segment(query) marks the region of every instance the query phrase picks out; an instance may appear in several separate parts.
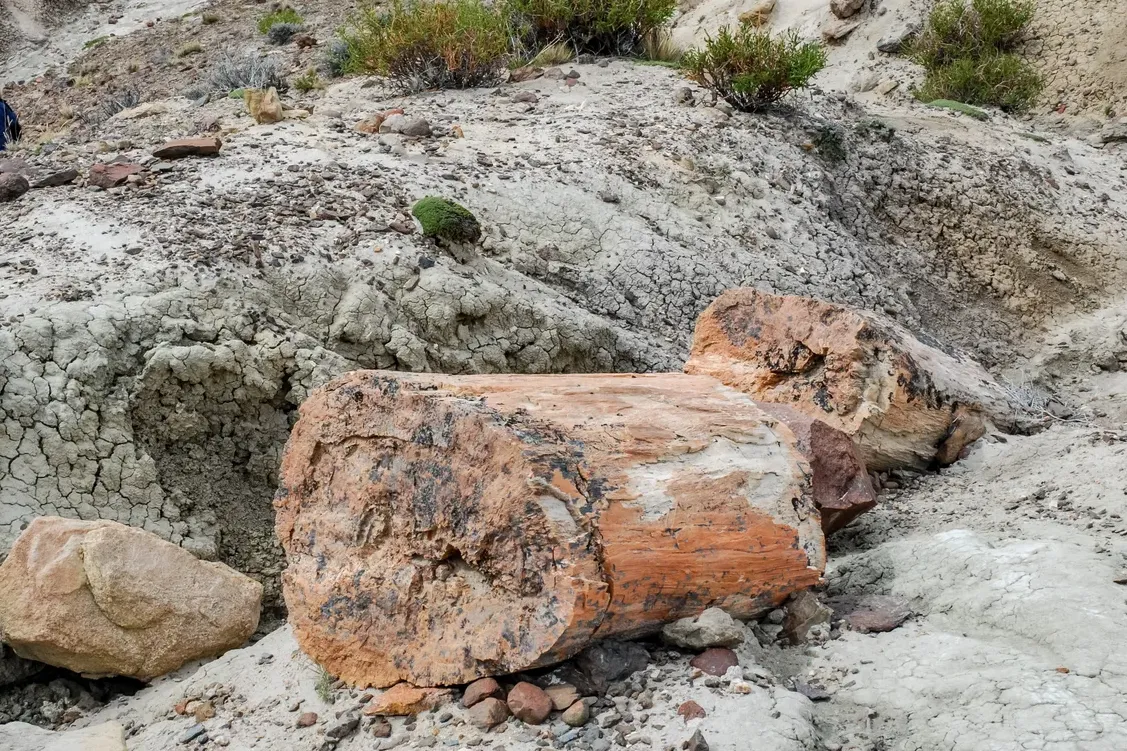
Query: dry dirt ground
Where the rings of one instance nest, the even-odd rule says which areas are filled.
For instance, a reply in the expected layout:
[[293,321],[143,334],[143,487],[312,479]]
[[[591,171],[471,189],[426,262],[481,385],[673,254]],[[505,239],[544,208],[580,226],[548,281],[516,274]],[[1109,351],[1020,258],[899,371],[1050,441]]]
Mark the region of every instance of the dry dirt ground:
[[[924,108],[907,91],[918,71],[875,50],[876,40],[922,14],[913,2],[881,3],[866,11],[812,91],[786,112],[755,116],[730,113],[671,70],[618,59],[575,64],[578,86],[547,78],[485,90],[403,96],[370,79],[333,80],[325,90],[285,97],[311,115],[257,126],[236,100],[183,98],[222,53],[264,46],[252,28],[264,5],[214,2],[209,24],[193,5],[92,4],[39,43],[23,33],[0,66],[5,95],[24,114],[29,146],[0,160],[41,174],[121,158],[147,167],[136,182],[104,192],[81,184],[35,190],[0,209],[0,551],[38,514],[120,519],[260,577],[275,607],[281,555],[273,539],[271,500],[278,455],[295,408],[313,386],[355,366],[458,372],[644,371],[680,369],[696,314],[722,289],[746,284],[884,311],[938,346],[969,349],[1028,402],[1055,415],[1053,428],[1035,436],[994,436],[940,475],[886,477],[881,505],[839,536],[826,578],[828,594],[890,594],[910,602],[915,618],[886,634],[838,633],[823,645],[780,646],[772,619],[750,624],[740,654],[747,685],[692,677],[686,656],[654,647],[652,666],[618,689],[595,714],[614,712],[566,747],[677,747],[699,727],[713,749],[769,749],[1094,751],[1127,748],[1127,668],[1116,646],[1127,633],[1126,524],[1127,336],[1127,146],[1098,138],[1123,106],[1116,3],[1044,3],[1039,63],[1050,73],[1051,97],[1033,118],[976,120]],[[0,692],[0,719],[82,727],[112,720],[128,725],[132,750],[173,748],[195,721],[171,711],[180,698],[212,699],[218,715],[204,722],[209,747],[315,749],[358,707],[359,692],[316,690],[321,677],[283,626],[249,647],[98,708],[106,688],[56,676]],[[567,729],[517,726],[482,735],[451,708],[376,739],[367,720],[337,748],[466,746],[520,749],[561,742]],[[459,262],[420,237],[406,212],[426,194],[448,195],[473,210],[486,230],[479,257]],[[326,2],[303,9],[322,48],[269,48],[292,74],[316,65],[345,6]],[[353,128],[363,117],[394,105],[430,122],[432,137],[366,136]],[[201,134],[225,140],[218,157],[161,162],[148,153],[167,138]],[[677,35],[698,38],[744,4],[705,1],[679,16]],[[781,0],[774,24],[815,31],[830,15],[822,4]],[[83,116],[129,86],[145,103],[108,119]],[[691,697],[708,716],[686,724],[674,712]],[[794,688],[817,684],[831,697],[814,702]],[[294,727],[302,711],[319,713],[314,727]],[[112,32],[121,35],[82,52],[84,43]],[[179,58],[175,52],[195,40],[203,51]]]

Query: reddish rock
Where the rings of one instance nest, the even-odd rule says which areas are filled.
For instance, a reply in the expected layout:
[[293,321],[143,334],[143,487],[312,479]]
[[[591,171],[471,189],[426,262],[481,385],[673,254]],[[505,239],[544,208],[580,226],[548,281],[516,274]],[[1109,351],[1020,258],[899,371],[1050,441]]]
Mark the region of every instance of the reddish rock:
[[30,187],[28,181],[23,175],[12,172],[0,173],[0,203],[10,202],[18,198],[28,191]]
[[88,178],[89,184],[107,189],[121,185],[131,176],[141,173],[143,168],[138,164],[124,162],[116,163],[98,163],[91,166]]
[[563,711],[581,699],[579,692],[575,686],[566,683],[549,686],[543,689],[552,702],[553,708],[557,711]]
[[296,724],[297,727],[302,728],[309,727],[315,724],[318,720],[318,714],[314,712],[304,712],[298,718]]
[[786,607],[786,614],[783,626],[783,634],[787,641],[795,645],[804,643],[810,639],[810,630],[818,626],[829,626],[833,610],[821,602],[817,595],[810,591],[795,594]]
[[527,724],[534,725],[540,724],[547,719],[553,708],[552,702],[548,695],[541,689],[533,684],[526,682],[521,682],[510,690],[507,699],[508,708],[516,718]]
[[289,558],[282,585],[297,639],[305,652],[348,683],[385,686],[402,679],[425,685],[457,685],[485,675],[515,672],[564,660],[597,640],[656,631],[666,622],[696,614],[704,601],[744,620],[756,616],[819,580],[824,563],[824,538],[813,503],[810,465],[797,448],[794,434],[742,396],[712,379],[682,375],[455,376],[370,372],[349,373],[306,399],[285,451],[276,501],[277,534]]
[[737,655],[731,649],[723,648],[709,648],[689,661],[691,666],[711,675],[718,676],[723,676],[728,668],[739,665]]
[[477,727],[486,730],[490,729],[503,722],[510,716],[510,709],[505,702],[495,697],[486,697],[471,708],[468,713],[470,722]]
[[759,401],[788,405],[852,436],[869,471],[905,467],[921,468],[955,461],[964,447],[984,434],[989,422],[1008,430],[1029,422],[983,368],[964,356],[944,352],[923,344],[897,323],[878,315],[807,298],[774,295],[743,287],[725,292],[703,312],[698,320],[686,372],[713,376]]
[[153,150],[152,155],[157,158],[164,159],[174,159],[192,156],[211,156],[219,153],[222,146],[221,139],[214,137],[206,137],[202,138],[191,138],[172,140]]
[[466,689],[462,701],[463,706],[468,708],[473,706],[488,697],[500,698],[504,699],[504,691],[495,679],[491,677],[486,677],[473,682]]
[[843,432],[790,406],[764,402],[759,405],[767,413],[779,419],[795,433],[798,447],[813,469],[813,500],[820,511],[823,530],[828,535],[843,528],[858,516],[876,505],[876,495],[859,450],[850,437]]
[[407,683],[398,683],[374,699],[364,708],[363,713],[369,716],[411,716],[434,708],[449,701],[452,695],[449,690],[437,688],[420,688]]
[[690,720],[704,718],[706,714],[705,710],[696,701],[690,700],[683,703],[678,707],[677,714],[683,717],[687,724]]

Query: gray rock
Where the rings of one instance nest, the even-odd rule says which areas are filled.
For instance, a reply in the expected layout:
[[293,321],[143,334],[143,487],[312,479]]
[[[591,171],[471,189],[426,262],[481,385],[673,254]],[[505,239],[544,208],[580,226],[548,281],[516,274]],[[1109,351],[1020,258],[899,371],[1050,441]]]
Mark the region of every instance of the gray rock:
[[877,43],[877,50],[883,53],[892,54],[898,53],[904,48],[905,44],[919,32],[919,25],[915,23],[910,24],[905,24],[895,28],[887,35],[881,38]]
[[0,203],[9,202],[18,198],[28,191],[30,187],[26,178],[20,174],[12,173],[4,173],[0,175]]
[[596,644],[583,651],[576,659],[577,665],[595,687],[597,693],[604,693],[611,682],[619,680],[647,667],[650,659],[648,651],[640,645],[632,642],[606,641]]
[[7,646],[0,644],[0,687],[19,682],[39,672],[46,666],[42,663],[24,659],[18,656]]
[[358,714],[346,714],[333,724],[328,727],[325,732],[326,738],[333,740],[340,740],[346,738],[355,731],[359,724],[360,718]]
[[695,617],[684,618],[666,625],[661,632],[662,640],[669,644],[685,649],[700,650],[712,647],[732,647],[744,642],[744,630],[741,624],[720,608],[709,608]]
[[783,630],[785,636],[790,643],[795,645],[805,643],[811,639],[812,633],[816,627],[828,627],[833,611],[821,602],[813,592],[806,590],[793,596],[786,607],[786,617]]
[[844,19],[852,16],[862,9],[866,0],[830,0],[830,7],[831,11],[836,17]]

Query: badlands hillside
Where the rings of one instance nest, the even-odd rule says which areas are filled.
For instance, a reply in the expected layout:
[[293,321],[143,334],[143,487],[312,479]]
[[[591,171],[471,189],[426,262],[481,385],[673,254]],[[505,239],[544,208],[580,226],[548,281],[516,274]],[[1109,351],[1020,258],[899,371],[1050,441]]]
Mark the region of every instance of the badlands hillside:
[[[1025,111],[929,106],[915,95],[925,71],[896,48],[929,17],[923,0],[688,0],[669,19],[669,43],[688,50],[755,11],[765,30],[825,41],[826,67],[779,106],[743,113],[674,66],[632,56],[585,53],[532,62],[481,88],[405,90],[392,80],[335,66],[336,35],[356,6],[334,0],[294,4],[301,23],[283,40],[259,32],[268,3],[141,0],[66,3],[0,0],[0,95],[20,115],[23,137],[0,154],[0,552],[0,750],[554,748],[839,751],[1118,751],[1127,742],[1127,163],[1127,0],[1040,0],[1018,50],[1044,83]],[[472,486],[527,466],[534,504],[461,517]],[[455,201],[476,216],[481,237],[454,244],[432,236],[411,211],[427,195]],[[795,374],[787,399],[855,438],[820,449],[808,418],[763,410],[765,372]],[[862,514],[824,538],[830,512],[815,488],[825,467],[852,487]],[[760,478],[754,523],[710,506],[736,468]],[[599,476],[628,476],[636,524],[600,511]],[[228,85],[234,72],[280,91],[279,118],[252,116],[250,84]],[[774,326],[788,330],[782,367],[749,345]],[[851,429],[839,396],[853,385],[877,416]],[[779,543],[769,568],[744,570],[733,549]],[[693,524],[719,536],[688,553],[667,541]],[[489,657],[452,668],[437,657],[466,643]],[[412,428],[413,447],[371,426],[386,416]],[[775,294],[820,300],[783,321]],[[586,626],[559,594],[604,608]],[[569,550],[565,583],[562,528],[600,543]],[[375,627],[406,610],[429,631]],[[451,530],[489,551],[478,560],[441,536]],[[688,577],[646,589],[652,563]],[[397,647],[395,670],[378,672],[369,654]],[[449,601],[492,603],[458,622]],[[386,520],[364,515],[373,497],[392,498]],[[620,425],[659,438],[620,443]],[[727,320],[710,303],[741,299]],[[387,584],[364,589],[374,561]],[[427,569],[425,585],[393,575]],[[594,570],[606,589],[579,587]]]

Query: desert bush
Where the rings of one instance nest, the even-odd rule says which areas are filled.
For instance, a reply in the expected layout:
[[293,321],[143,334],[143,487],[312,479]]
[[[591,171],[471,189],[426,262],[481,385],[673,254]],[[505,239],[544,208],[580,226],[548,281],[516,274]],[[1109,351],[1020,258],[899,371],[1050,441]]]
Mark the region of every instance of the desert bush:
[[572,61],[575,56],[574,50],[567,44],[562,42],[556,42],[542,47],[526,64],[530,66],[537,66],[546,67],[562,65]]
[[105,121],[122,111],[138,106],[141,102],[141,93],[136,87],[129,87],[111,93],[105,96],[95,108],[81,115],[81,119],[87,124],[94,125]]
[[810,79],[826,65],[826,52],[819,42],[801,42],[795,32],[774,37],[767,32],[747,25],[741,25],[735,32],[723,26],[714,37],[707,37],[704,49],[687,51],[680,62],[691,79],[711,88],[734,107],[744,111],[755,111],[773,105],[793,90],[806,87]]
[[177,49],[176,54],[177,57],[182,58],[195,54],[202,53],[203,49],[199,42],[188,42]]
[[424,236],[433,237],[447,242],[464,243],[476,242],[481,236],[480,224],[471,212],[459,204],[444,198],[428,196],[419,200],[412,208],[412,213],[419,221],[422,227]]
[[669,29],[659,28],[652,30],[643,37],[640,50],[640,54],[643,59],[650,62],[666,64],[675,67],[682,59],[684,55],[684,50],[673,42]]
[[281,46],[286,44],[297,34],[302,31],[303,26],[299,24],[283,23],[276,23],[271,27],[266,36],[270,43],[277,46]]
[[1040,75],[1015,51],[1023,40],[1035,12],[1032,0],[957,0],[941,0],[933,7],[924,30],[907,46],[907,55],[926,69],[925,81],[915,93],[923,101],[946,99],[972,104],[997,106],[1007,111],[1021,111],[1029,108],[1039,96],[1043,83]]
[[273,87],[282,92],[288,87],[280,60],[274,57],[265,57],[252,53],[237,56],[226,51],[211,68],[207,76],[198,88],[198,95],[209,93],[227,93],[233,90],[249,88],[264,90]]
[[600,54],[635,54],[648,34],[663,27],[670,19],[677,7],[677,0],[507,0],[506,10],[511,14],[514,24],[527,38],[533,49],[564,39],[578,52]]
[[291,7],[286,6],[273,11],[269,13],[258,21],[257,28],[260,34],[268,35],[273,27],[278,24],[285,24],[294,25],[300,27],[303,23],[303,19],[297,11]]
[[348,66],[350,55],[350,49],[348,43],[343,39],[338,38],[333,40],[328,44],[322,59],[322,66],[326,73],[333,77],[339,77],[345,74]]
[[509,26],[504,16],[477,0],[394,0],[390,5],[377,9],[368,7],[355,16],[342,35],[349,47],[348,71],[383,75],[409,91],[437,88],[468,88],[497,82],[510,54]]

